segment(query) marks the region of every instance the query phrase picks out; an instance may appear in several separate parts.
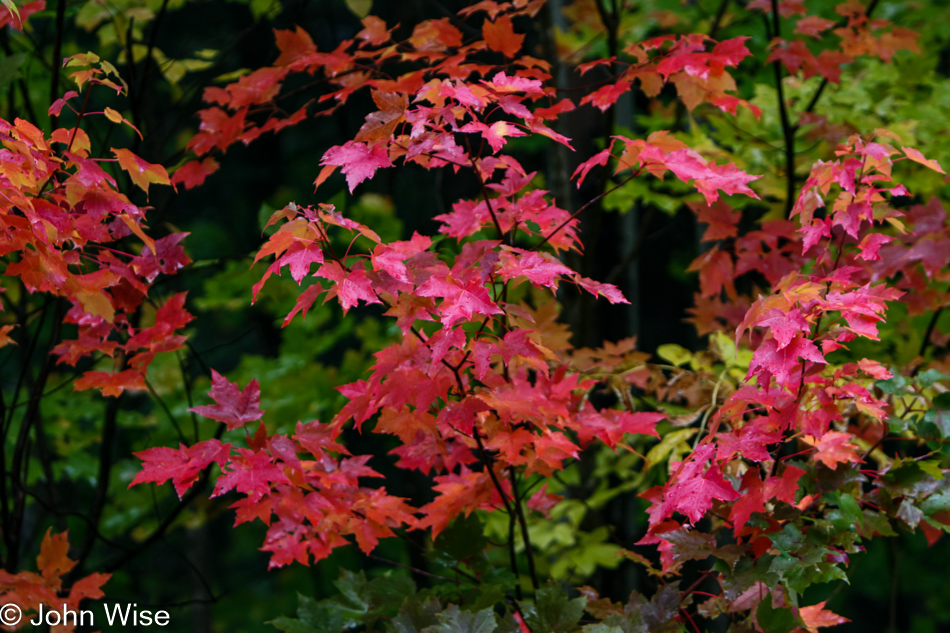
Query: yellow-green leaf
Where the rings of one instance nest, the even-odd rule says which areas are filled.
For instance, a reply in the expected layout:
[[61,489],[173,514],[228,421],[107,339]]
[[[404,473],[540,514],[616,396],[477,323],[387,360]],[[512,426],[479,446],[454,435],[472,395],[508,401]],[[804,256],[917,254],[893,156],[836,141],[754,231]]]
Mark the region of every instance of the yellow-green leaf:
[[346,0],[347,7],[359,18],[365,18],[370,12],[372,5],[372,0]]

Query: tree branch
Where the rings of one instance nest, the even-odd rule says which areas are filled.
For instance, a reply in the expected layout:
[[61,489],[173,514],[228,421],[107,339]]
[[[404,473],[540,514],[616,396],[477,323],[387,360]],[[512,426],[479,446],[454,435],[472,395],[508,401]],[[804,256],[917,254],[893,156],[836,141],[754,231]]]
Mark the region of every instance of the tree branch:
[[[781,64],[780,60],[774,60],[773,67],[777,92],[777,97],[785,147],[786,195],[784,216],[789,217],[794,206],[796,185],[795,178],[795,147],[794,149],[796,126],[791,123],[785,99],[783,86]],[[780,19],[777,0],[771,0],[773,20],[772,28],[775,32],[771,35],[776,38],[781,37],[780,26]],[[768,17],[765,22],[768,28]]]

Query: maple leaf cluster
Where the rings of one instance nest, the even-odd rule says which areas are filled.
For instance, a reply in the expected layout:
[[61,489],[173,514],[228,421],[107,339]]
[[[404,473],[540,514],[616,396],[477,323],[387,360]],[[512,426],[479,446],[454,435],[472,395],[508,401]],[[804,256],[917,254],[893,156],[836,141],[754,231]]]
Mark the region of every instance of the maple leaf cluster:
[[[760,109],[747,101],[727,93],[736,91],[736,82],[725,68],[734,67],[751,54],[744,44],[748,37],[740,37],[718,42],[707,36],[698,33],[678,36],[668,35],[626,45],[622,51],[634,61],[628,62],[611,58],[580,64],[578,70],[582,74],[596,67],[606,65],[627,67],[613,83],[608,83],[581,98],[581,104],[590,103],[603,111],[614,105],[619,97],[630,90],[634,81],[638,81],[641,90],[647,97],[656,97],[667,83],[673,84],[681,101],[690,111],[703,103],[709,103],[728,113],[736,114],[739,106],[747,108],[757,117],[761,114]],[[709,44],[713,45],[712,51],[705,50]]]
[[[103,112],[87,112],[91,90],[125,93],[125,86],[114,67],[91,52],[64,59],[71,80],[86,93],[80,106],[77,91],[69,91],[49,107],[50,119],[57,124],[48,136],[27,120],[0,121],[0,254],[4,259],[4,290],[12,288],[23,294],[45,294],[55,306],[52,355],[62,364],[80,368],[73,385],[75,390],[96,389],[106,396],[117,396],[127,390],[146,390],[146,370],[157,354],[182,348],[185,338],[178,332],[193,319],[184,307],[185,293],[176,294],[159,305],[150,324],[139,318],[154,283],[159,276],[173,274],[190,262],[180,243],[186,234],[177,233],[155,240],[146,231],[146,207],[135,204],[119,185],[122,173],[147,197],[150,185],[171,183],[163,166],[149,163],[125,148],[110,148],[107,158],[98,157],[82,122],[101,115],[117,125],[132,125],[108,106]],[[39,572],[0,572],[0,600],[25,610],[77,608],[83,598],[100,598],[108,574],[93,574],[64,586],[64,577],[78,562],[68,559],[67,534],[46,532],[37,561]],[[0,327],[0,346],[17,343],[21,335],[13,325]],[[112,371],[97,371],[94,364],[102,358],[114,358]],[[43,7],[43,2],[32,2],[21,10],[21,18]],[[73,127],[59,126],[70,118],[76,120]],[[55,629],[73,631],[71,622]],[[21,435],[26,438],[28,425],[25,421]]]
[[[135,329],[128,320],[147,297],[150,285],[161,274],[172,274],[190,262],[179,243],[186,234],[180,233],[154,240],[145,233],[145,211],[117,189],[115,177],[101,167],[101,160],[92,155],[91,139],[82,127],[56,128],[48,138],[31,123],[18,118],[12,123],[0,121],[2,176],[0,182],[3,243],[0,252],[11,259],[3,274],[19,279],[27,291],[47,293],[67,301],[63,322],[77,326],[77,338],[65,340],[53,349],[60,362],[74,366],[82,359],[97,355],[112,357],[119,351],[129,358],[118,371],[86,371],[75,383],[76,389],[98,388],[106,395],[115,396],[127,389],[144,389],[144,372],[156,353],[180,348],[184,339],[175,333],[192,319],[184,308],[184,294],[176,296],[160,307],[154,325]],[[98,85],[122,91],[123,87],[109,79],[115,68],[90,53],[69,58],[67,67],[79,67],[71,77],[80,87]],[[147,163],[124,148],[111,149],[119,167],[147,194],[150,183],[170,184],[164,167]],[[58,118],[79,94],[72,90],[50,107],[50,115]],[[124,252],[119,244],[134,236],[142,245],[140,254]],[[14,341],[9,328],[4,329],[4,342]],[[91,115],[78,109],[77,118]]]
[[[792,74],[801,72],[805,80],[817,75],[834,84],[840,83],[841,66],[863,55],[877,57],[888,63],[898,49],[919,52],[917,41],[919,34],[910,29],[892,25],[891,21],[881,18],[869,18],[867,8],[855,0],[848,0],[836,6],[835,12],[844,19],[841,24],[817,15],[809,15],[804,3],[799,0],[781,0],[777,3],[780,17],[805,16],[796,19],[795,33],[817,40],[823,40],[823,34],[829,31],[840,39],[839,48],[823,48],[816,56],[809,48],[804,38],[785,39],[774,33],[769,45],[770,52],[767,62],[779,62]],[[772,13],[772,0],[755,0],[747,5],[749,9]]]
[[[892,371],[868,357],[836,366],[827,356],[859,338],[876,340],[890,300],[903,299],[919,313],[942,306],[932,287],[945,279],[948,248],[927,259],[935,245],[950,246],[945,212],[936,200],[901,211],[888,204],[888,199],[910,195],[891,175],[896,162],[911,160],[943,174],[941,167],[912,148],[897,149],[885,141],[901,141],[893,134],[880,129],[874,138],[851,137],[837,147],[838,161],[815,163],[793,210],[801,226],[795,231],[792,222],[771,220],[741,236],[737,228],[741,215],[722,202],[691,205],[707,228],[703,239],[716,244],[690,267],[700,271],[700,292],[693,318],[702,331],[715,332],[734,326],[736,343],[749,334],[752,351],[745,377],[710,418],[711,427],[689,455],[673,467],[669,481],[642,494],[649,502],[649,531],[641,543],[658,545],[664,573],[673,573],[687,560],[713,555],[728,560],[738,552],[716,547],[713,537],[690,529],[712,512],[730,528],[739,546],[759,558],[780,542],[784,521],[775,518],[778,507],[822,517],[827,510],[818,510],[822,491],[805,484],[812,475],[860,466],[885,435],[889,402],[873,391],[872,382],[893,378]],[[874,505],[856,532],[865,538],[893,532],[885,516],[899,516],[898,507],[880,501],[887,509]],[[735,279],[745,274],[761,275],[773,288],[753,301],[736,293]],[[798,463],[781,456],[780,447],[796,438],[804,449]],[[884,458],[882,471],[866,470],[875,486],[887,486],[879,479],[891,464]],[[823,551],[835,558],[852,546],[828,543]],[[935,539],[942,523],[933,522],[924,529]],[[834,188],[839,191],[829,207],[824,202]]]
[[[665,131],[653,132],[647,139],[628,139],[617,135],[610,146],[580,164],[575,173],[579,187],[589,171],[596,166],[605,166],[612,156],[617,160],[616,174],[628,169],[632,172],[629,178],[633,178],[645,172],[661,178],[669,171],[682,181],[693,185],[705,198],[709,205],[718,200],[720,191],[729,195],[742,194],[759,198],[747,185],[760,176],[750,175],[732,165],[718,165],[709,162],[685,143],[672,137]],[[623,146],[619,156],[614,156],[614,143]]]
[[[399,340],[376,353],[365,378],[338,388],[349,401],[330,422],[298,422],[294,434],[268,433],[256,380],[243,389],[214,372],[210,404],[191,411],[245,433],[243,443],[209,439],[190,447],[156,447],[137,453],[144,465],[131,484],[171,482],[180,497],[215,463],[221,470],[212,497],[237,491],[237,524],[258,519],[269,527],[262,549],[271,553],[271,567],[322,559],[353,540],[367,554],[396,530],[427,530],[436,538],[458,517],[478,511],[504,512],[528,534],[524,508],[544,515],[559,499],[542,488],[530,495],[529,484],[554,476],[596,440],[612,449],[633,450],[627,436],[659,437],[658,423],[701,426],[673,431],[696,439],[670,461],[669,479],[645,492],[649,530],[639,544],[657,546],[660,578],[673,577],[686,561],[713,557],[767,567],[769,583],[723,570],[718,576],[725,591],[700,607],[710,614],[792,608],[804,587],[839,572],[862,538],[892,533],[892,520],[938,532],[948,523],[917,508],[930,491],[896,500],[880,470],[861,469],[885,435],[889,402],[873,385],[894,378],[891,369],[868,357],[837,364],[833,355],[858,339],[877,340],[889,301],[904,299],[915,314],[944,307],[935,284],[945,282],[950,237],[939,201],[899,211],[893,200],[910,194],[891,174],[896,164],[912,162],[941,173],[943,168],[884,129],[840,143],[834,161],[815,163],[787,219],[763,221],[740,235],[741,216],[720,194],[759,197],[750,185],[759,177],[728,163],[718,165],[664,130],[639,140],[618,136],[574,171],[578,183],[614,161],[614,177],[674,176],[704,196],[692,204],[710,247],[689,266],[700,275],[692,322],[717,345],[718,378],[706,371],[653,366],[630,340],[596,350],[574,350],[549,314],[509,299],[519,284],[552,294],[568,284],[617,304],[626,301],[617,287],[582,277],[559,257],[581,249],[578,215],[561,208],[510,152],[510,138],[539,136],[571,148],[571,141],[549,126],[561,114],[586,103],[605,111],[636,83],[650,97],[671,82],[688,110],[706,102],[733,116],[740,105],[759,115],[758,108],[738,97],[729,72],[750,54],[742,37],[718,43],[701,35],[659,37],[624,48],[632,63],[610,58],[582,65],[581,73],[602,65],[621,73],[576,102],[556,97],[547,62],[520,53],[525,37],[513,31],[515,22],[535,15],[541,4],[522,0],[510,3],[480,2],[460,12],[483,20],[468,42],[448,18],[419,23],[403,41],[379,17],[365,17],[362,30],[330,52],[319,51],[303,28],[275,32],[280,57],[223,88],[207,88],[198,132],[188,145],[196,157],[177,171],[171,181],[190,188],[203,182],[229,147],[306,120],[311,103],[289,116],[278,107],[285,81],[294,73],[319,74],[333,87],[316,101],[321,115],[341,107],[355,91],[367,88],[375,106],[354,138],[324,151],[314,185],[319,188],[339,171],[351,193],[380,170],[403,165],[450,169],[477,185],[480,197],[458,200],[435,219],[438,233],[389,242],[328,204],[285,206],[267,224],[278,226],[255,256],[255,264],[273,257],[253,291],[253,301],[270,278],[286,269],[302,289],[283,325],[305,316],[317,300],[337,301],[343,312],[374,304],[397,321]],[[842,51],[812,55],[803,44],[774,41],[769,61],[837,82],[840,65],[863,53],[888,59],[896,48],[913,48],[911,34],[867,18],[852,2],[843,6]],[[395,466],[431,477],[434,499],[417,507],[361,480],[379,477],[366,455],[352,455],[339,440],[346,426],[396,437]],[[683,401],[701,413],[683,421],[658,410],[638,412],[629,395],[632,385],[663,405]],[[867,478],[875,492],[861,502],[823,483],[848,471]],[[820,604],[793,610],[795,620],[813,628],[843,622]],[[620,395],[618,407],[594,408],[587,394],[606,377]],[[833,25],[813,15],[799,21],[798,32],[815,37]],[[161,322],[169,333],[187,322],[174,302]],[[854,531],[808,527],[804,519],[836,529],[849,511]],[[782,15],[798,14],[800,3],[780,2]],[[341,256],[334,247],[341,235],[349,244]],[[393,76],[380,71],[388,63],[401,70]]]
[[[449,212],[436,217],[439,232],[462,245],[450,264],[441,257],[432,237],[416,234],[410,240],[383,243],[372,229],[340,215],[330,204],[303,207],[292,204],[274,214],[268,224],[280,223],[254,260],[275,257],[254,289],[255,299],[268,278],[287,268],[298,283],[311,276],[321,280],[306,287],[283,323],[306,314],[317,299],[336,299],[344,312],[363,304],[381,304],[403,332],[400,342],[378,353],[367,379],[340,388],[350,401],[324,431],[334,439],[350,421],[358,428],[371,419],[374,431],[398,436],[402,444],[394,450],[398,466],[432,475],[437,498],[416,510],[381,490],[359,487],[358,478],[375,476],[362,457],[315,455],[296,437],[255,435],[247,450],[211,441],[192,447],[151,449],[143,454],[144,468],[134,483],[172,480],[180,495],[210,463],[222,465],[226,486],[214,494],[235,488],[249,497],[239,505],[239,522],[257,517],[271,525],[265,548],[273,552],[272,565],[325,556],[350,534],[366,552],[395,527],[426,528],[436,535],[458,515],[478,509],[544,507],[551,502],[542,494],[522,499],[517,476],[550,475],[596,438],[616,447],[627,433],[653,434],[661,413],[594,410],[582,396],[593,383],[568,370],[535,330],[512,322],[532,323],[531,312],[506,301],[509,290],[522,282],[552,292],[565,281],[614,302],[625,302],[617,287],[585,278],[564,265],[553,253],[579,249],[575,217],[549,200],[548,192],[530,186],[535,176],[504,150],[508,138],[535,134],[569,144],[544,123],[573,106],[568,100],[531,110],[530,103],[551,98],[545,62],[517,54],[521,38],[512,32],[512,19],[537,9],[530,3],[502,8],[480,4],[466,13],[489,12],[482,28],[483,40],[463,46],[460,32],[443,19],[417,25],[397,56],[423,66],[394,80],[361,72],[347,74],[344,87],[324,99],[343,103],[354,89],[368,86],[379,111],[369,115],[355,139],[325,151],[317,186],[340,168],[350,189],[396,161],[466,171],[481,185],[482,199],[457,201]],[[281,54],[275,65],[205,96],[244,120],[243,108],[269,101],[286,73],[322,71],[332,78],[360,58],[367,68],[396,56],[387,29],[375,18],[366,18],[364,31],[332,53],[319,53],[303,30],[276,32]],[[202,113],[202,129],[190,145],[199,156],[237,140],[250,140],[260,128],[204,125],[223,111],[213,108]],[[488,50],[512,59],[504,66],[463,62],[465,56]],[[342,257],[334,252],[331,235],[334,231],[350,232],[351,246]],[[216,409],[205,407],[195,411],[236,427]],[[221,386],[212,393],[221,408],[231,399]],[[346,499],[331,509],[314,500],[318,497]],[[311,502],[315,512],[299,512],[301,494]],[[297,462],[302,451],[320,458],[312,462]],[[242,483],[259,471],[255,484]]]
[[[101,588],[110,578],[110,574],[94,573],[76,580],[63,592],[62,579],[78,563],[68,557],[69,544],[67,531],[54,534],[48,529],[42,540],[39,553],[36,559],[37,572],[21,571],[15,574],[0,569],[0,602],[4,605],[16,605],[22,612],[39,611],[41,605],[48,611],[67,609],[77,612],[83,599],[98,599],[104,595]],[[54,628],[65,633],[74,631],[77,624],[67,621]],[[26,614],[21,621],[23,625],[30,620]]]

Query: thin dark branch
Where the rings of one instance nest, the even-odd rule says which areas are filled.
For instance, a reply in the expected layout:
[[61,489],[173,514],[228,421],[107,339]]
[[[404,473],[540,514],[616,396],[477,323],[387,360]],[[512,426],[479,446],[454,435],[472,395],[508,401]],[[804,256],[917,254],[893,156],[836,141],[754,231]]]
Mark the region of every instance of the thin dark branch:
[[149,393],[158,404],[174,427],[179,436],[180,441],[184,443],[186,439],[182,430],[176,418],[162,398],[156,392],[147,378],[144,378],[144,383]]
[[[64,511],[61,506],[54,506],[45,501],[39,496],[28,490],[26,494],[30,497],[46,511],[55,516],[70,517],[74,517],[83,521],[94,531],[98,539],[112,548],[123,551],[130,551],[129,548],[102,535],[95,526],[91,525],[88,515],[77,512]],[[77,575],[71,571],[70,577]]]
[[[66,0],[59,0],[56,11],[55,32],[51,64],[51,74],[49,100],[51,104],[59,98],[60,94],[60,89],[59,85],[60,77],[60,69],[62,66],[62,45],[65,27]],[[50,117],[51,131],[57,128],[57,117]]]
[[[35,424],[33,425],[37,450],[37,456],[40,462],[47,490],[47,494],[51,504],[55,507],[60,507],[61,503],[58,492],[52,466],[53,457],[50,450],[48,439],[46,435],[42,416],[40,414]],[[67,528],[60,515],[55,515],[56,526],[59,531],[63,531]]]
[[152,59],[160,26],[166,14],[169,0],[163,0],[162,4],[158,13],[153,21],[148,43],[146,56],[143,60],[143,67],[140,73],[135,97],[133,101],[133,113],[138,110],[143,98],[148,77],[152,66]]
[[[785,205],[785,216],[789,217],[794,206],[796,182],[795,177],[795,137],[796,127],[791,124],[785,99],[781,64],[780,60],[774,60],[773,67],[777,92],[777,97],[785,147],[786,196]],[[781,37],[780,26],[780,19],[777,0],[771,0],[773,19],[773,37]]]
[[720,4],[709,31],[709,37],[715,39],[716,33],[720,27],[730,0],[721,0]]
[[197,442],[199,437],[198,426],[198,420],[197,416],[192,410],[194,406],[192,391],[191,386],[191,381],[186,370],[184,360],[179,350],[175,352],[177,358],[182,379],[182,383],[184,388],[187,402],[193,425],[194,442]]
[[[66,312],[65,301],[57,298],[53,312],[53,323],[45,354],[42,360],[38,374],[30,389],[30,402],[22,419],[11,463],[12,487],[15,496],[13,500],[13,510],[10,523],[4,526],[4,536],[9,532],[7,559],[8,572],[14,573],[18,560],[21,532],[26,509],[26,487],[29,464],[29,431],[32,425],[40,419],[40,398],[53,367],[52,349],[59,341],[63,318]],[[38,339],[41,333],[42,320],[34,337]],[[25,365],[23,371],[29,373],[29,366]]]
[[165,546],[180,558],[194,573],[203,587],[210,600],[215,601],[221,596],[216,597],[203,573],[201,571],[191,560],[168,542],[164,535],[163,535],[161,539]]
[[511,244],[511,236],[504,232],[501,227],[487,190],[484,180],[473,158],[472,161],[472,167],[480,186],[482,194],[494,225],[499,235],[499,239],[504,242]]
[[[515,542],[517,516],[513,513],[509,513],[508,537],[507,544],[509,551],[510,563],[512,567],[512,571],[516,578],[519,574],[518,569]],[[516,584],[516,595],[519,600],[523,598],[520,583]]]
[[401,563],[371,553],[366,556],[371,559],[411,571],[413,573],[424,576],[446,581],[453,582],[452,579]]
[[[6,434],[12,426],[14,412],[18,405],[19,394],[27,375],[27,370],[36,347],[50,304],[50,301],[44,304],[39,317],[39,322],[34,336],[30,337],[28,345],[23,350],[21,357],[21,361],[23,369],[17,378],[17,382],[11,404],[7,411],[8,415],[4,432],[0,437],[0,442],[6,443]],[[19,325],[22,330],[26,330],[27,322],[25,316],[21,315],[18,318]],[[23,295],[24,301],[27,295],[24,291]]]
[[[473,436],[477,445],[480,458],[503,502],[506,511],[509,515],[511,521],[515,515],[515,512],[504,489],[493,468],[493,461],[489,456],[477,427],[473,427]],[[509,523],[509,531],[510,531],[508,544],[509,550],[509,556],[513,572],[517,578],[518,573],[517,560],[513,535],[513,524]],[[516,589],[519,599],[521,599],[521,594],[520,585]]]
[[99,460],[96,488],[88,521],[91,529],[87,532],[79,552],[78,563],[72,572],[70,577],[75,579],[78,573],[92,549],[96,539],[99,535],[99,527],[108,492],[113,462],[113,447],[117,426],[117,419],[121,395],[117,397],[109,398],[106,402],[103,418],[103,429],[100,443]]
[[521,529],[522,537],[525,547],[530,577],[532,581],[532,585],[535,591],[539,590],[540,585],[536,570],[530,538],[526,518],[518,491],[518,484],[516,474],[514,468],[509,468],[509,477],[512,488],[512,502],[516,512]]
[[922,357],[924,354],[929,344],[930,339],[944,308],[943,305],[934,311],[931,319],[924,333],[919,350],[918,355]]
[[529,250],[537,250],[550,240],[581,213],[593,204],[604,197],[615,191],[634,178],[640,175],[640,169],[613,187],[596,196],[582,206],[563,222]]
[[640,253],[647,240],[655,238],[670,230],[675,225],[670,221],[660,229],[647,237],[645,230],[655,213],[656,207],[651,205],[641,221],[637,236],[636,242],[631,249],[624,257],[610,272],[604,279],[604,283],[614,283],[618,278],[626,269],[630,265],[639,258]]

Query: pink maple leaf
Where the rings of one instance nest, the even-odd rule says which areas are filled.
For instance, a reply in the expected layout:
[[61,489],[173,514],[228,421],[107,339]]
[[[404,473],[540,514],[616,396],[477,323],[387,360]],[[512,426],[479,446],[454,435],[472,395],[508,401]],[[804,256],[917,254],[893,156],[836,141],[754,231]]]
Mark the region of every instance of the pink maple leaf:
[[351,193],[360,182],[373,176],[378,168],[391,167],[392,163],[384,145],[380,143],[372,144],[349,141],[343,145],[332,147],[325,152],[320,164],[342,167],[342,172],[346,177],[348,187]]
[[194,407],[188,410],[211,419],[223,422],[227,425],[229,431],[243,426],[248,422],[261,419],[265,412],[259,408],[260,402],[260,388],[256,379],[251,380],[243,392],[236,383],[232,383],[212,369],[212,389],[208,394],[217,404]]
[[462,321],[471,320],[473,313],[487,316],[502,314],[502,310],[492,301],[485,286],[476,279],[463,284],[444,276],[433,276],[417,289],[417,295],[424,297],[441,297],[443,301],[439,307],[443,326],[450,327]]
[[357,305],[360,299],[369,304],[377,304],[381,303],[363,269],[355,267],[350,270],[346,270],[337,261],[330,261],[323,264],[314,275],[336,282],[328,293],[328,298],[333,295],[337,296],[345,313],[351,308]]

